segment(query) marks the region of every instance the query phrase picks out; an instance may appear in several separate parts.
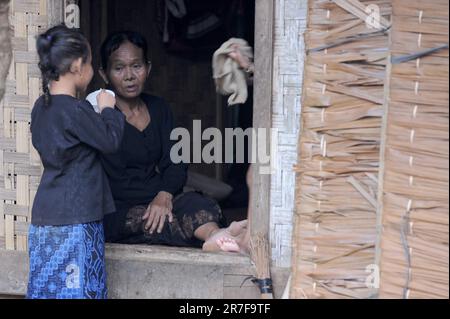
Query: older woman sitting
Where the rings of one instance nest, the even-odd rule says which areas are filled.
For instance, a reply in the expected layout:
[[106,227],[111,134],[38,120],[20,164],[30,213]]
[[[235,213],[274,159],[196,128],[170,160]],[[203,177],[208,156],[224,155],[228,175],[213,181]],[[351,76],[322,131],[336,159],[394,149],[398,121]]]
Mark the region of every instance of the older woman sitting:
[[110,89],[116,93],[117,107],[125,116],[127,121],[122,144],[119,153],[103,157],[103,163],[110,182],[117,209],[116,213],[105,217],[105,233],[107,241],[120,243],[133,244],[143,243],[187,247],[201,247],[208,251],[223,251],[242,252],[246,250],[242,242],[248,222],[234,223],[226,229],[220,228],[222,216],[221,210],[216,201],[197,192],[182,193],[187,177],[187,164],[173,164],[169,153],[174,143],[169,139],[173,127],[173,114],[163,99],[143,93],[144,87],[151,70],[151,65],[147,58],[148,47],[144,36],[134,32],[120,32],[110,35],[101,47],[102,63],[101,75]]

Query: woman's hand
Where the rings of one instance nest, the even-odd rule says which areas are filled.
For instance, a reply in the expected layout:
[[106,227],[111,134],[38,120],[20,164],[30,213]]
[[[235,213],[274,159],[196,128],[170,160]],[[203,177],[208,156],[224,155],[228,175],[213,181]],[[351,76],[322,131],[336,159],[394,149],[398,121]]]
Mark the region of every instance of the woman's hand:
[[158,233],[161,233],[165,224],[167,215],[169,218],[169,222],[172,223],[173,219],[172,208],[173,210],[172,201],[173,197],[170,193],[164,192],[160,192],[154,199],[150,204],[147,210],[145,215],[143,216],[143,220],[147,220],[145,227],[145,230],[152,234],[157,230]]
[[233,52],[229,53],[229,57],[236,61],[238,63],[239,67],[245,70],[250,73],[253,73],[254,67],[254,65],[250,59],[242,54],[240,50],[238,44],[237,46],[236,44],[232,46]]
[[106,91],[107,90],[101,90],[101,91],[97,96],[97,102],[99,107],[101,111],[106,108],[114,108],[115,104],[116,104],[116,100],[114,96]]

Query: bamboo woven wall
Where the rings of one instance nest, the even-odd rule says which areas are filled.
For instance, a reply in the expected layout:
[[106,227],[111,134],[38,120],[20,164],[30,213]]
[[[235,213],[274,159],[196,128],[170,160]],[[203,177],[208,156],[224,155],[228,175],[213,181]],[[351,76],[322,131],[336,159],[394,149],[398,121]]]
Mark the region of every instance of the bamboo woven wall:
[[277,168],[271,178],[271,190],[270,194],[271,218],[270,226],[271,256],[274,265],[278,267],[291,267],[292,246],[293,219],[295,204],[295,174],[293,167],[297,161],[298,136],[300,129],[301,97],[305,54],[303,34],[306,28],[307,0],[275,0],[274,5],[275,15],[274,49],[272,127],[278,130]]
[[309,6],[306,45],[308,52],[306,59],[302,113],[302,124],[297,171],[297,213],[294,232],[292,298],[362,298],[372,296],[376,291],[366,285],[366,267],[375,263],[376,222],[378,177],[384,94],[384,82],[388,52],[388,34],[367,26],[365,22],[365,7],[372,3],[379,7],[384,18],[381,27],[388,27],[391,10],[390,1],[322,0],[309,0]]
[[30,139],[30,116],[33,103],[39,97],[41,90],[40,73],[37,64],[38,60],[35,47],[35,38],[41,31],[47,27],[47,0],[28,1],[24,0],[12,0],[10,10],[10,22],[12,30],[13,59],[7,80],[7,87],[5,97],[0,106],[0,249],[5,248],[11,250],[27,250],[27,234],[32,202],[36,192],[41,173],[40,161],[37,153],[32,147]]
[[400,63],[394,61],[399,57],[416,53],[448,44],[449,20],[449,0],[418,1],[414,0],[393,0],[393,19],[391,47],[393,62],[390,75],[389,100],[385,133],[385,142],[382,222],[383,230],[381,241],[381,273],[380,298],[449,298],[449,268],[449,177],[448,173],[449,165],[449,59],[448,48],[423,57]]

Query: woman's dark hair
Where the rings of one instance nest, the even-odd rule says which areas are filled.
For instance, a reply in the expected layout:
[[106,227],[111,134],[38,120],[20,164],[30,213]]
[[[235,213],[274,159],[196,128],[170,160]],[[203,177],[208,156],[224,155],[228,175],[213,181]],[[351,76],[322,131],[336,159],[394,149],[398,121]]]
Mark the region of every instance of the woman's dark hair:
[[130,31],[119,31],[111,34],[106,38],[101,47],[101,52],[102,66],[103,70],[106,70],[108,66],[110,56],[124,43],[128,41],[133,44],[139,48],[143,50],[143,58],[145,63],[147,63],[148,57],[148,45],[146,40],[144,36],[138,32]]
[[50,93],[48,85],[50,81],[57,81],[61,75],[63,75],[70,71],[70,68],[74,60],[81,58],[84,64],[88,59],[89,53],[89,45],[87,40],[82,33],[74,29],[70,29],[64,25],[59,25],[48,30],[44,33],[38,36],[37,41],[37,51],[40,59],[39,66],[42,73],[43,83],[43,88],[45,99],[45,103],[48,105],[50,101]]

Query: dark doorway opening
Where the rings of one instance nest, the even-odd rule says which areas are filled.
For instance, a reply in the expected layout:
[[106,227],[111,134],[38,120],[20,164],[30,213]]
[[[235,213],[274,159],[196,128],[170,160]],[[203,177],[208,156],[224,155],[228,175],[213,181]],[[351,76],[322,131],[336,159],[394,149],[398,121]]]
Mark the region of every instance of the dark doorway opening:
[[[225,128],[252,128],[253,114],[253,93],[250,88],[249,101],[244,105],[228,107],[225,98],[217,95],[213,79],[211,62],[214,51],[218,49],[222,43],[233,37],[246,39],[254,48],[255,0],[189,0],[169,1],[176,5],[182,3],[187,10],[183,13],[179,6],[168,8],[165,0],[80,0],[81,16],[81,29],[90,41],[93,52],[93,65],[97,71],[100,67],[100,45],[109,33],[121,30],[131,30],[140,32],[145,36],[149,44],[149,57],[152,62],[152,73],[146,87],[146,92],[164,98],[170,105],[175,117],[176,126],[188,129],[192,133],[194,120],[201,120],[203,129],[211,127],[219,128],[224,135]],[[231,186],[233,190],[226,198],[222,198],[220,203],[228,222],[245,219],[247,215],[248,193],[245,177],[249,165],[247,157],[244,164],[190,164],[190,170]],[[97,73],[88,90],[93,91],[105,85]]]

